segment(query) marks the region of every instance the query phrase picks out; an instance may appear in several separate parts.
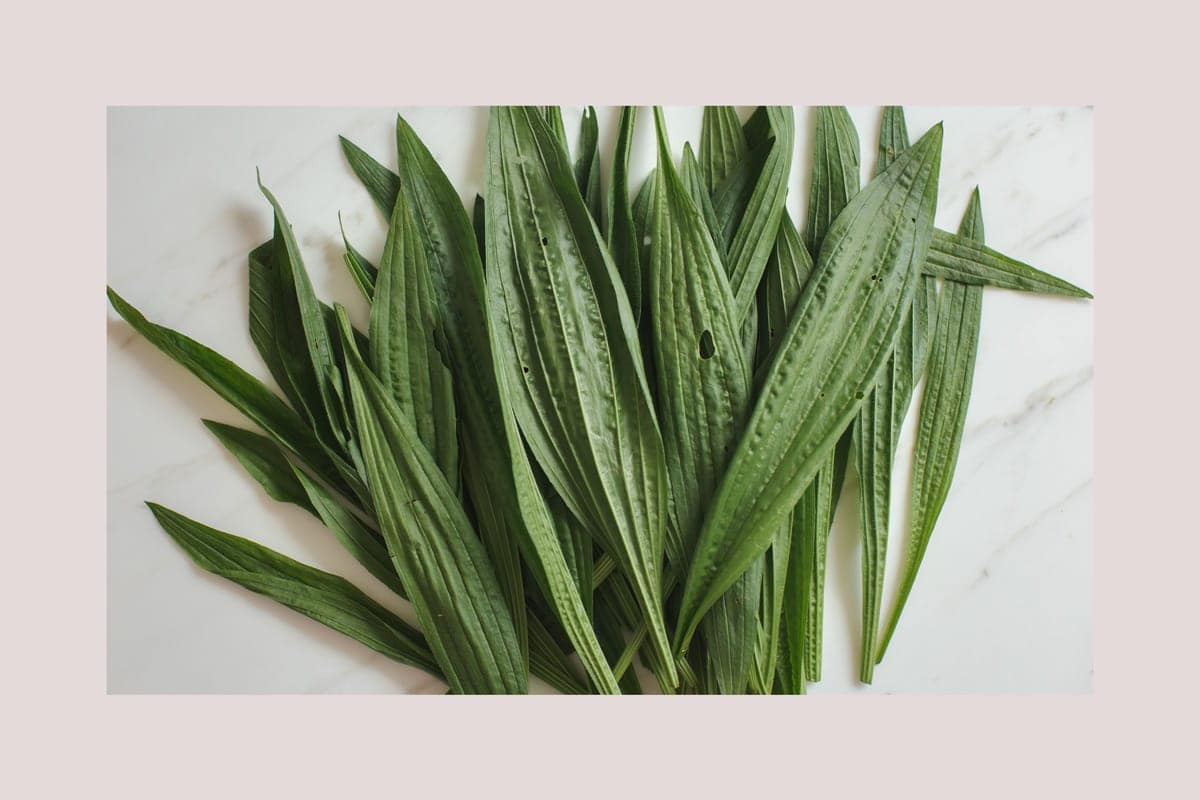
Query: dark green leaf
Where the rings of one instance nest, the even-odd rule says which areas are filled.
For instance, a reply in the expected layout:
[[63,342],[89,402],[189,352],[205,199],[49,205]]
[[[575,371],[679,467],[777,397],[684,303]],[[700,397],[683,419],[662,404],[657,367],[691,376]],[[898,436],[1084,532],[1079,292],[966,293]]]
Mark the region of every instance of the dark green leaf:
[[768,370],[759,400],[706,517],[682,598],[675,645],[683,651],[705,611],[769,545],[781,525],[849,425],[894,346],[904,315],[910,306],[931,234],[941,150],[941,129],[939,125],[852,200],[827,233],[817,265]]
[[655,643],[667,664],[667,679],[674,683],[659,591],[665,517],[666,478],[661,445],[643,369],[635,325],[615,267],[573,181],[570,167],[542,118],[528,108],[493,108],[489,127],[486,194],[489,306],[498,340],[495,351],[521,431],[537,461],[574,516],[611,552],[632,582]]
[[[920,408],[914,453],[909,535],[904,569],[897,601],[883,635],[876,661],[882,660],[914,583],[938,517],[944,505],[953,477],[965,423],[978,345],[982,296],[982,287],[950,281],[945,281],[931,340],[926,380]],[[975,190],[958,234],[963,239],[982,243],[984,235],[978,190]]]
[[511,614],[486,553],[452,487],[419,438],[416,431],[385,388],[353,349],[348,321],[341,314],[343,346],[347,348],[349,389],[368,482],[388,552],[416,613],[431,650],[451,686],[458,693],[526,693],[527,679],[524,659]]
[[342,578],[300,563],[248,540],[218,531],[154,503],[147,503],[165,532],[170,535],[199,567],[273,599],[329,627],[355,639],[391,659],[414,666],[445,680],[420,633]]

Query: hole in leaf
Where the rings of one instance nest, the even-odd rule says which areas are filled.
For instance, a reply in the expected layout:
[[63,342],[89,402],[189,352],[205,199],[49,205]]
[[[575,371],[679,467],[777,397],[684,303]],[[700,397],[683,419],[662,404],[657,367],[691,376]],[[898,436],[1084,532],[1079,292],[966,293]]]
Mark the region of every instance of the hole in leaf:
[[523,365],[522,370],[524,374],[528,374],[529,373],[529,369],[528,367]]
[[544,237],[543,237],[541,241],[543,245],[548,245],[548,238]]
[[699,340],[699,354],[702,359],[710,359],[715,352],[715,345],[713,337],[709,330],[705,329],[702,333]]

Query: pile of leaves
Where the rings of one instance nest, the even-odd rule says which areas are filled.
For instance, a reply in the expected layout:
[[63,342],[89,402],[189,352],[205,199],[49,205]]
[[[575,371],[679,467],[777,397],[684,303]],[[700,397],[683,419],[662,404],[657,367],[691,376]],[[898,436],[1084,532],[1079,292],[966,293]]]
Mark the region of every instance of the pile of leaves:
[[[977,190],[956,234],[934,228],[943,131],[938,124],[911,146],[901,108],[884,108],[873,179],[860,187],[860,139],[844,107],[818,108],[807,216],[802,231],[784,208],[794,147],[794,112],[786,107],[759,107],[744,122],[732,107],[706,107],[698,151],[672,149],[660,109],[653,109],[658,164],[634,196],[628,174],[637,108],[624,107],[603,197],[596,112],[585,112],[573,161],[558,107],[496,107],[490,111],[484,186],[471,215],[425,145],[403,119],[396,121],[397,172],[342,139],[348,163],[389,223],[386,244],[374,263],[346,241],[345,264],[370,306],[368,330],[355,330],[344,307],[317,299],[284,210],[264,186],[275,219],[273,237],[249,253],[249,332],[279,392],[217,353],[147,318],[109,288],[110,303],[136,331],[230,402],[259,430],[204,423],[270,496],[313,513],[372,575],[413,606],[416,628],[345,580],[150,502],[160,525],[200,567],[295,609],[393,659],[439,677],[455,693],[524,693],[531,674],[565,693],[641,693],[636,658],[664,693],[801,693],[820,676],[826,548],[834,507],[851,463],[858,476],[862,561],[861,680],[869,682],[894,633],[951,484],[972,383],[984,286],[1084,298],[1088,292],[986,247]],[[905,565],[897,605],[881,626],[881,602],[897,436],[922,376]]]

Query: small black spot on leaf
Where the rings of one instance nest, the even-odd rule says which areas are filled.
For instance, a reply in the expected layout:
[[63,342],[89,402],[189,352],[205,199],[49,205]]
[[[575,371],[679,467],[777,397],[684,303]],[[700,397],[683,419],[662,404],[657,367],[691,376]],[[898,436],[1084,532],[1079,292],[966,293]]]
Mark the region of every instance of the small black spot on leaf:
[[702,359],[710,359],[715,352],[715,344],[710,330],[706,329],[702,332],[699,341],[699,354]]
[[[543,245],[548,245],[548,238],[544,237],[543,237],[541,241]],[[914,221],[915,223],[915,218]]]

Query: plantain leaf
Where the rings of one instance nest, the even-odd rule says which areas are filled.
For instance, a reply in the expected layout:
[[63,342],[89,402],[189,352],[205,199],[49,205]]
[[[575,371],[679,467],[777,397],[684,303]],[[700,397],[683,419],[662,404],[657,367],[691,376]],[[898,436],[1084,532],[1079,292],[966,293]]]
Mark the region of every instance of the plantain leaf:
[[628,180],[629,162],[637,110],[636,106],[624,106],[621,111],[615,148],[607,204],[607,214],[605,220],[605,239],[622,279],[635,321],[639,322],[641,317],[643,282],[641,265],[642,239],[646,226],[642,225],[642,232],[635,226],[633,208],[630,198]]
[[147,502],[148,506],[163,529],[199,567],[273,599],[349,637],[394,660],[417,667],[441,679],[445,680],[422,635],[394,614],[378,604],[344,579],[300,563],[251,541],[213,529],[157,504]]
[[497,340],[494,350],[520,429],[540,466],[573,515],[609,550],[629,577],[667,671],[662,677],[674,684],[675,674],[666,639],[659,579],[663,549],[666,480],[661,443],[646,382],[635,326],[617,271],[575,185],[566,159],[540,116],[526,108],[493,108],[489,127],[485,193],[489,304]]
[[[821,679],[824,601],[828,543],[834,514],[840,496],[852,440],[851,430],[847,430],[840,439],[834,452],[827,455],[820,472],[806,491],[804,512],[797,517],[800,524],[798,535],[807,540],[801,547],[812,556],[807,573],[810,582],[804,622],[805,680],[815,682]],[[805,232],[810,253],[818,253],[831,224],[860,189],[860,147],[857,132],[846,109],[840,105],[816,108],[816,126],[808,214]]]
[[496,356],[487,314],[483,268],[471,225],[452,185],[410,126],[400,118],[397,129],[403,185],[425,243],[449,362],[455,378],[456,399],[462,426],[464,478],[488,552],[499,573],[510,607],[524,621],[525,605],[518,546],[591,678],[600,691],[617,692],[616,682],[596,640],[585,607],[563,555],[549,511],[531,469],[494,360]]
[[794,114],[790,107],[773,107],[765,107],[774,140],[745,212],[729,245],[727,267],[740,323],[750,316],[759,283],[773,248],[783,214],[794,143]]
[[[860,680],[866,684],[872,681],[888,542],[892,469],[901,426],[911,400],[913,388],[923,371],[928,329],[932,324],[931,314],[936,313],[936,278],[922,275],[913,304],[902,326],[895,350],[872,393],[864,403],[854,427],[855,468],[859,478],[859,515],[863,540],[862,557],[862,614]],[[903,113],[898,107],[887,107],[883,113],[876,174],[882,173],[898,153],[908,149],[909,143]]]
[[925,268],[926,274],[938,276],[954,282],[1080,298],[1092,298],[1090,293],[1068,282],[1004,255],[966,237],[935,230]]
[[824,237],[835,219],[860,188],[860,148],[857,132],[847,111],[844,106],[819,106],[816,110],[816,124],[814,140],[814,152],[805,240],[810,253],[820,252]]
[[[452,373],[456,408],[460,423],[463,480],[482,539],[495,568],[525,650],[525,594],[518,550],[525,532],[514,486],[486,318],[482,262],[471,224],[456,190],[413,129],[400,117],[396,129],[400,182],[418,230],[419,239],[425,246],[436,310],[439,347]],[[397,197],[392,197],[390,208],[394,208]]]
[[644,304],[648,303],[648,287],[649,279],[646,273],[649,264],[651,243],[650,232],[650,218],[656,173],[655,169],[651,171],[644,180],[635,198],[632,209],[639,263],[642,267],[642,287],[641,294]]
[[[726,465],[745,418],[749,397],[751,373],[743,355],[733,295],[709,228],[673,163],[661,109],[655,109],[658,150],[657,177],[651,217],[651,312],[656,372],[662,381],[659,408],[671,501],[669,508],[672,562],[683,565],[693,550],[704,510]],[[761,569],[749,573],[722,597],[705,631],[718,683],[724,693],[742,693],[749,678],[756,638],[757,601],[762,579]]]
[[391,219],[396,197],[400,191],[401,183],[400,177],[343,136],[338,137],[348,163],[352,170],[362,183],[376,206],[386,219]]
[[319,443],[311,430],[298,415],[256,378],[214,351],[176,331],[149,321],[110,287],[107,296],[114,309],[140,334],[158,349],[191,372],[279,443],[295,454],[324,481],[348,496],[355,496],[342,478],[342,471],[335,467],[330,453]]
[[426,253],[406,198],[402,192],[397,199],[391,219],[380,265],[376,296],[371,308],[369,332],[372,345],[370,356],[371,366],[409,421],[413,423],[419,437],[453,486],[459,483],[459,458],[454,397],[450,372],[437,348],[435,339],[437,324],[432,287]]
[[703,111],[700,145],[700,172],[707,192],[711,197],[747,155],[747,143],[737,112],[733,106],[706,106]]
[[368,482],[385,543],[435,657],[455,693],[526,693],[527,679],[522,647],[495,573],[453,489],[386,388],[374,376],[353,347],[352,335],[343,310],[339,308],[343,345],[346,349],[350,395]]
[[[927,376],[920,409],[914,453],[909,535],[904,569],[897,601],[887,625],[875,661],[882,660],[914,583],[938,517],[944,505],[952,481],[966,418],[978,344],[982,298],[982,287],[947,280],[944,285],[931,341]],[[984,234],[978,189],[975,189],[959,230],[959,237],[982,243]]]
[[[341,424],[344,412],[337,398],[340,388],[337,384],[337,371],[325,313],[314,292],[290,225],[277,199],[259,180],[259,188],[273,208],[275,220],[275,257],[278,261],[273,277],[282,294],[276,294],[277,299],[283,297],[287,306],[275,312],[291,316],[288,331],[300,334],[289,340],[298,348],[302,342],[309,358],[303,369],[304,379],[299,378],[301,356],[296,356],[294,363],[284,358],[284,364],[294,382],[302,380],[305,385],[315,386],[315,394],[320,403],[319,407],[308,408],[319,439],[331,447],[336,445],[347,451],[348,433]],[[282,356],[284,339],[276,328],[276,338]],[[315,399],[309,404],[316,406]]]
[[882,113],[877,156],[874,173],[876,176],[883,173],[897,156],[910,146],[910,141],[902,106],[885,106]]
[[768,370],[758,402],[704,522],[682,596],[675,645],[684,652],[704,612],[769,545],[781,525],[852,420],[894,346],[904,314],[908,311],[931,234],[941,150],[941,126],[936,127],[850,202],[828,231],[814,271]]
[[598,148],[599,135],[597,117],[594,107],[590,106],[584,112],[581,123],[579,146],[579,155],[575,163],[574,169],[577,185],[597,226],[601,225],[602,213],[602,202],[600,180],[600,162]]
[[554,137],[561,146],[565,155],[569,156],[569,149],[568,142],[560,106],[542,106],[541,111],[542,115],[549,127]]
[[[679,172],[679,176],[701,218],[710,237],[724,261],[724,247],[720,242],[721,228],[696,158],[689,144],[685,144]],[[722,262],[722,271],[726,269]]]
[[341,217],[339,212],[339,227],[342,234],[344,245],[346,249],[343,258],[351,277],[368,303],[372,301],[378,276],[378,268],[373,264],[349,242]]
[[528,624],[529,636],[529,652],[531,671],[536,675],[561,693],[571,695],[588,693],[590,688],[581,681],[568,657],[562,653],[552,636],[536,616],[530,615]]
[[253,432],[210,420],[204,419],[203,424],[263,488],[269,496],[277,501],[294,504],[315,515],[316,511],[282,451],[272,440]]

